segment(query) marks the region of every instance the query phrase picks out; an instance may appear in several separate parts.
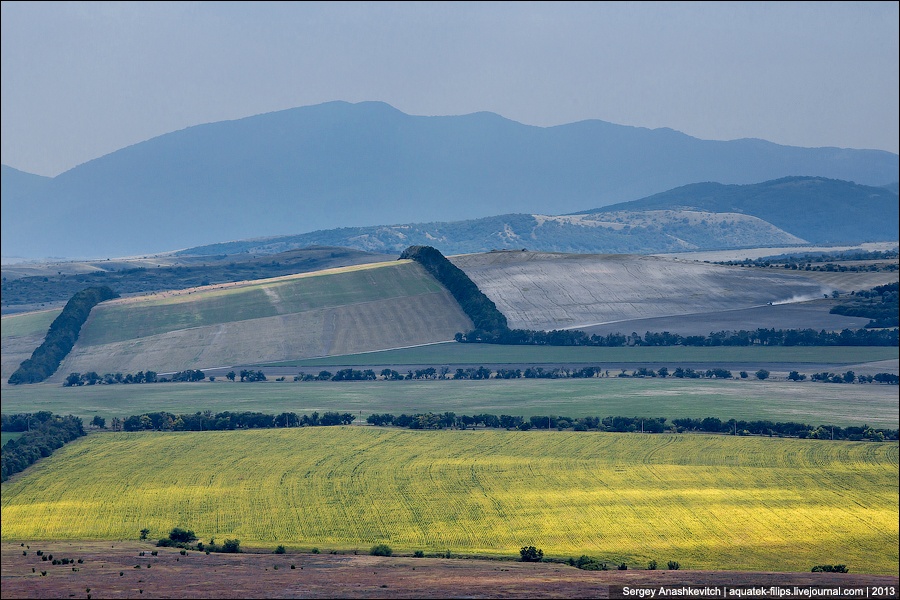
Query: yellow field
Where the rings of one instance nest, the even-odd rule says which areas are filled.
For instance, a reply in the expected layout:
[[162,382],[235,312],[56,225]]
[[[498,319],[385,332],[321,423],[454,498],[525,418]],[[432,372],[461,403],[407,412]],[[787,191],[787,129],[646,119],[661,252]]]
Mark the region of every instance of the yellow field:
[[70,444],[2,487],[2,540],[135,539],[144,526],[157,538],[176,526],[193,529],[203,540],[237,537],[244,546],[364,550],[383,541],[400,553],[416,550],[515,555],[523,545],[536,545],[550,557],[587,556],[643,568],[650,559],[680,561],[682,568],[793,571],[807,571],[815,564],[847,564],[853,573],[898,573],[898,444],[690,435],[656,435],[555,432],[459,431],[421,432],[352,426],[234,432],[96,434]]

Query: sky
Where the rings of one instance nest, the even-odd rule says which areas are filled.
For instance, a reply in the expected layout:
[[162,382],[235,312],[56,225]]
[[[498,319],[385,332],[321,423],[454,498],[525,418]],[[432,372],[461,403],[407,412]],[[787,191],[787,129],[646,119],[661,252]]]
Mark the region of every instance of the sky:
[[121,2],[2,2],[2,33],[2,164],[48,177],[124,147],[186,127],[330,101],[383,101],[410,115],[462,115],[486,110],[527,125],[546,127],[589,119],[649,128],[668,127],[705,140],[757,138],[791,146],[877,149],[898,153],[900,98],[899,2]]

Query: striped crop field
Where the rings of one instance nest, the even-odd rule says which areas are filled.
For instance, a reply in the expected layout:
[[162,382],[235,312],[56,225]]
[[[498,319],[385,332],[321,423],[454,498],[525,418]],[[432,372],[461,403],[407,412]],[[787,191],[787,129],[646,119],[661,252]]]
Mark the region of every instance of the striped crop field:
[[73,442],[2,487],[2,541],[136,539],[142,527],[159,537],[175,526],[194,530],[202,540],[236,538],[246,547],[339,550],[367,550],[375,543],[387,543],[397,552],[422,551],[517,556],[520,546],[535,545],[549,557],[590,556],[611,563],[643,567],[650,560],[679,562],[683,568],[764,571],[807,571],[816,564],[846,564],[853,573],[898,573],[898,444],[719,436],[487,431],[414,431],[352,426],[227,432],[98,434]]
[[258,364],[315,356],[342,354],[451,340],[456,332],[470,328],[471,322],[450,294],[418,264],[411,261],[391,261],[241,283],[220,285],[109,301],[96,306],[83,327],[77,343],[52,380],[58,383],[70,372],[127,373],[150,370],[161,373],[235,365]]
[[443,288],[431,278],[422,276],[418,269],[409,268],[409,261],[387,263],[374,263],[256,281],[234,287],[224,284],[199,289],[193,293],[173,292],[109,302],[98,307],[79,339],[83,345],[97,345],[149,336],[192,327],[201,327],[302,312],[329,307],[437,292]]

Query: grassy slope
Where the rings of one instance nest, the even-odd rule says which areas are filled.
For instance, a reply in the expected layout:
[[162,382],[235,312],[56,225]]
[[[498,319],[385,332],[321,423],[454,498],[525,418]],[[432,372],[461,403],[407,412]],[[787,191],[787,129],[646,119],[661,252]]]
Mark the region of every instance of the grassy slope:
[[71,444],[2,488],[3,540],[128,539],[147,526],[155,536],[175,526],[193,528],[203,539],[237,537],[245,545],[364,549],[383,541],[396,549],[511,554],[532,543],[551,557],[591,555],[612,563],[678,560],[686,569],[805,570],[816,564],[846,563],[853,572],[896,573],[898,566],[898,446],[894,443],[858,443],[688,435],[599,434],[558,432],[455,431],[423,432],[347,427],[237,432],[113,434],[91,436]]
[[2,411],[10,413],[50,410],[58,414],[75,414],[89,422],[95,414],[110,419],[148,412],[192,413],[199,411],[256,411],[274,414],[290,410],[299,414],[328,411],[353,412],[361,423],[371,413],[455,412],[459,414],[561,415],[573,417],[618,415],[674,418],[679,417],[787,421],[797,421],[817,425],[898,427],[897,386],[820,384],[812,382],[651,379],[610,379],[361,382],[277,383],[231,383],[219,378],[215,383],[91,386],[68,388],[50,384],[4,387]]
[[56,309],[3,317],[0,321],[2,325],[2,361],[0,361],[0,376],[4,385],[10,376],[19,366],[21,362],[31,357],[32,353],[42,342],[52,322],[60,313],[62,309]]
[[330,270],[308,274],[249,282],[245,285],[215,286],[147,297],[124,299],[99,306],[85,325],[78,343],[55,376],[56,382],[70,372],[134,372],[148,369],[164,372],[289,359],[379,349],[451,339],[454,333],[472,325],[449,294],[417,265],[407,261],[392,262]]

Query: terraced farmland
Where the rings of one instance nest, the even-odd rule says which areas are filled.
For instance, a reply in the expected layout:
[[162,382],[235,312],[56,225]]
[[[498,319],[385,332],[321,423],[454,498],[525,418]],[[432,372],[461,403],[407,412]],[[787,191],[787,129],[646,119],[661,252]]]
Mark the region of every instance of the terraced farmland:
[[556,558],[587,554],[612,563],[646,564],[649,559],[679,561],[684,569],[807,570],[814,564],[847,564],[855,573],[896,573],[898,568],[898,444],[710,436],[484,431],[421,432],[362,427],[191,433],[100,434],[72,443],[2,488],[2,541],[133,539],[144,526],[159,536],[175,526],[193,528],[202,539],[234,537],[247,546],[363,550],[381,541],[404,553],[415,550],[514,555],[522,545],[535,545]]
[[249,282],[243,285],[225,285],[117,300],[97,306],[84,326],[79,341],[52,381],[58,381],[70,372],[135,372],[148,369],[163,372],[272,361],[394,347],[452,339],[455,333],[472,325],[447,291],[414,262],[394,261]]

